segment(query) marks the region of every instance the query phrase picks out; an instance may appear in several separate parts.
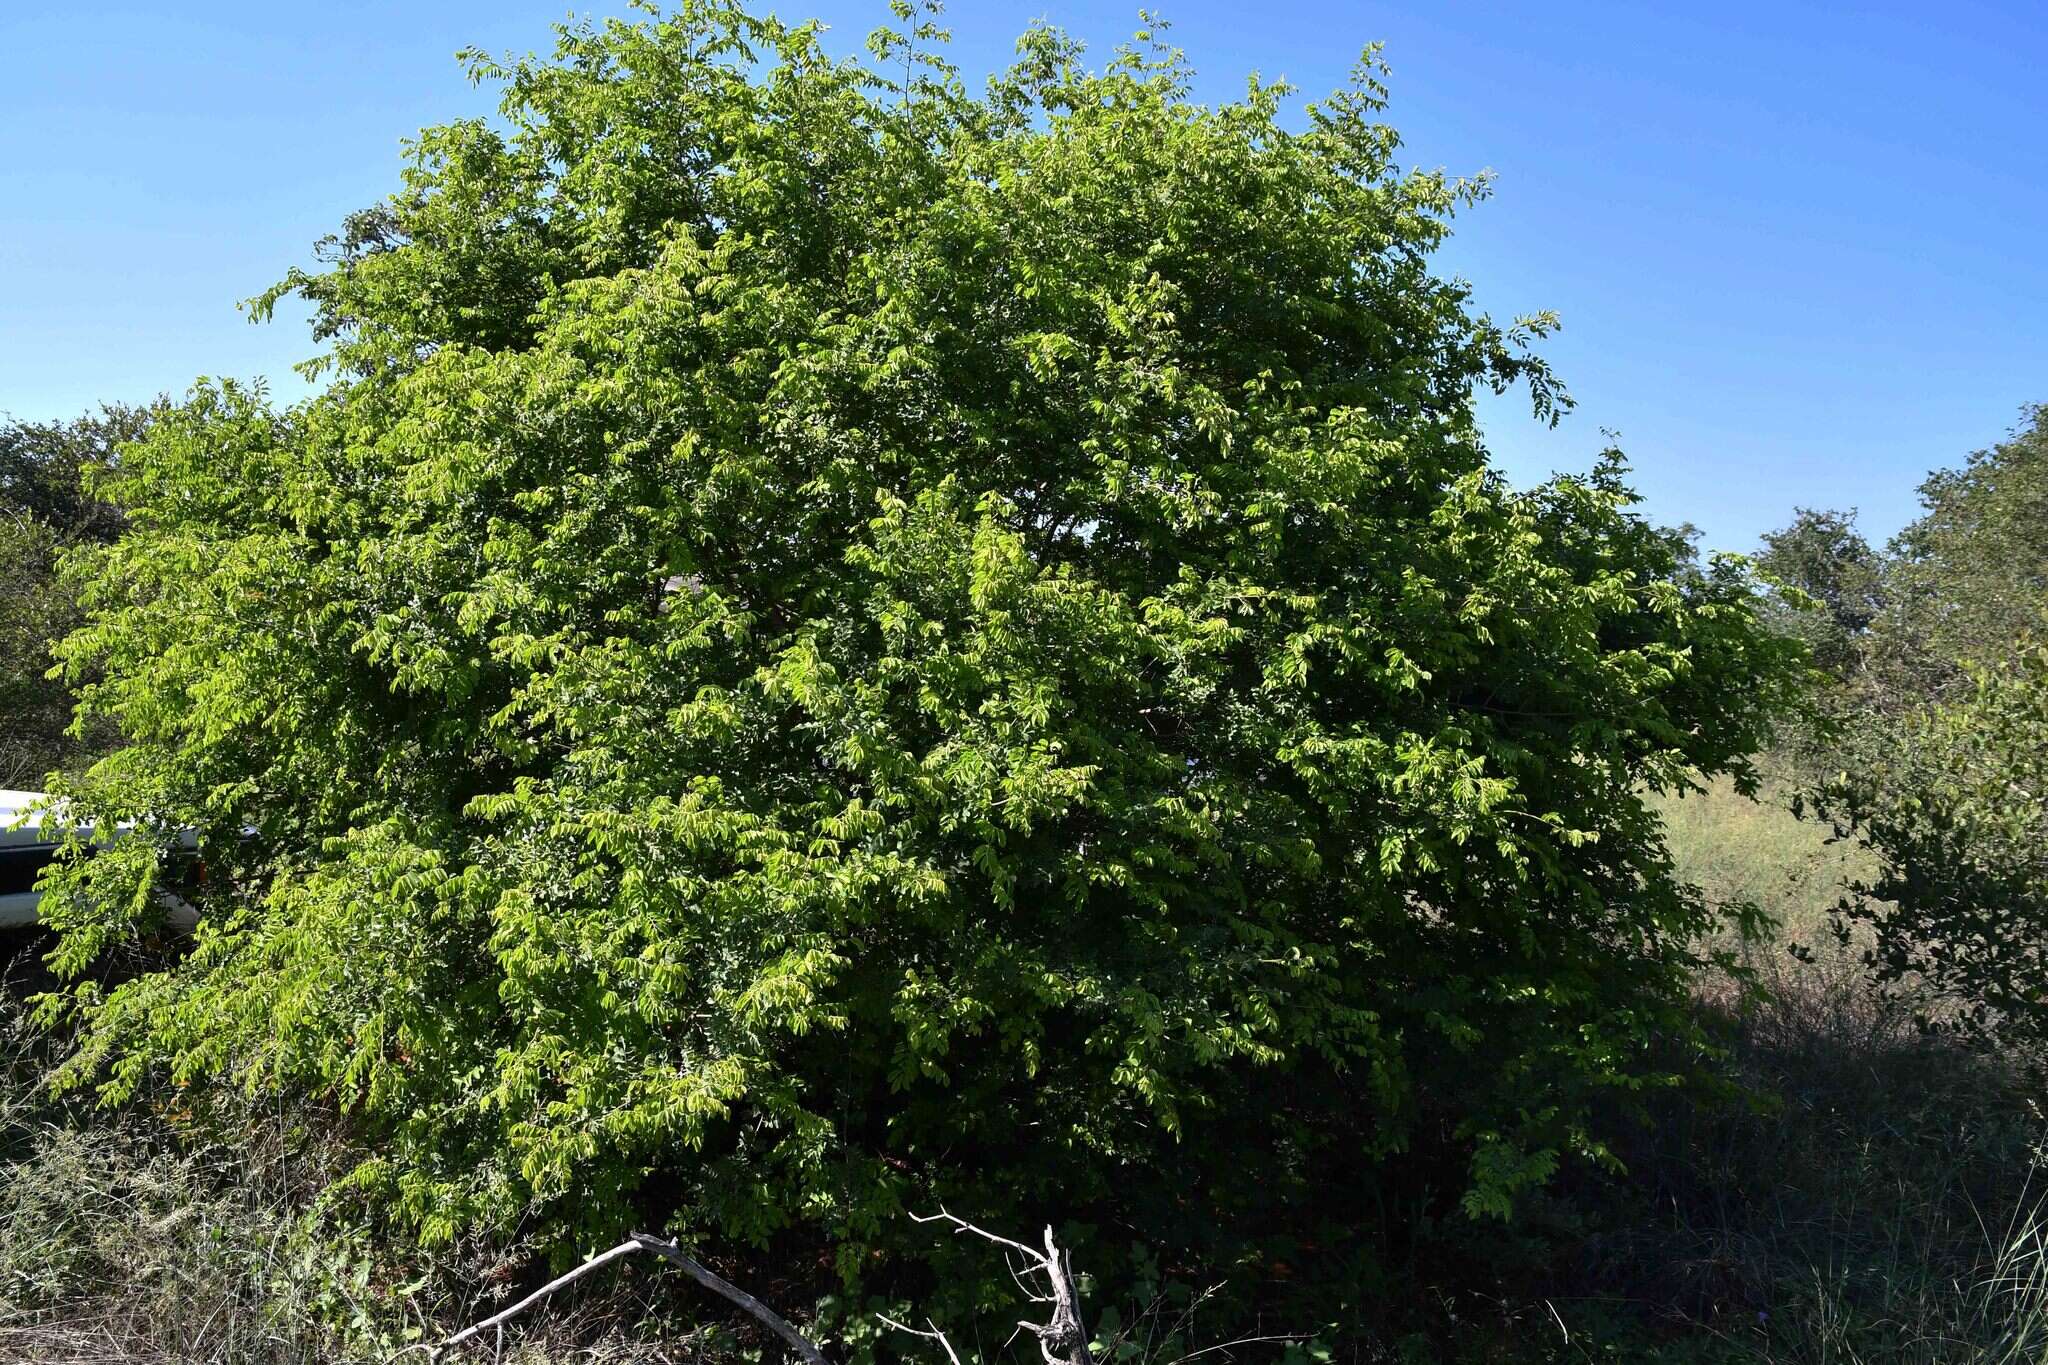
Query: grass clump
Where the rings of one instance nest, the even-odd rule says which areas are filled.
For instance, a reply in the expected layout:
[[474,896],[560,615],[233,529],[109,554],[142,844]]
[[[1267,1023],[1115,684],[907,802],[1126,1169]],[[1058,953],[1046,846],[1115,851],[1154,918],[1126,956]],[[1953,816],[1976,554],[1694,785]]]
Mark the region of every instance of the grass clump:
[[12,992],[0,1004],[0,1359],[47,1361],[283,1362],[304,1360],[320,1346],[293,1262],[288,1159],[274,1133],[252,1125],[243,1146],[179,1144],[166,1120],[141,1109],[84,1118],[72,1107],[54,1102],[42,1086],[49,1041],[33,1032]]
[[[393,1247],[325,1198],[339,1172],[358,1157],[334,1116],[303,1111],[196,1113],[146,1099],[112,1111],[53,1097],[44,1082],[63,1041],[33,1027],[22,1002],[34,989],[33,956],[48,943],[30,936],[4,945],[11,960],[0,992],[0,1361],[79,1365],[318,1365],[425,1358],[408,1350],[491,1313],[542,1271],[545,1249],[528,1244],[464,1245],[431,1258]],[[673,1287],[657,1276],[628,1272],[595,1282],[507,1337],[500,1365],[629,1365],[668,1359],[695,1340],[694,1327],[673,1317]]]

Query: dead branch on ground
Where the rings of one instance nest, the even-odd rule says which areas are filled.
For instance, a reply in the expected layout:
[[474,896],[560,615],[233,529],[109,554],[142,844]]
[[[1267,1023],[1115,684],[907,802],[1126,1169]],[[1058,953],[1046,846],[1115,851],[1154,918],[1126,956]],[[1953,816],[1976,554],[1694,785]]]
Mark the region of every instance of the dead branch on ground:
[[502,1329],[505,1323],[565,1286],[608,1263],[637,1251],[648,1251],[681,1268],[692,1279],[746,1311],[794,1350],[809,1365],[830,1365],[823,1353],[787,1320],[752,1295],[731,1284],[681,1249],[679,1242],[636,1232],[623,1242],[591,1258],[502,1311],[451,1336],[434,1349],[433,1355],[460,1345],[491,1329]]
[[[992,1233],[942,1209],[937,1215],[910,1215],[918,1224],[941,1222],[1002,1247],[1011,1275],[1029,1301],[1050,1307],[1046,1323],[1020,1321],[1017,1326],[1037,1338],[1045,1365],[1095,1365],[1080,1315],[1080,1297],[1068,1252],[1057,1245],[1052,1227],[1044,1229],[1044,1250]],[[690,1278],[741,1308],[787,1344],[808,1365],[830,1365],[820,1349],[773,1309],[715,1273],[680,1248],[678,1241],[635,1232],[628,1239],[594,1256],[497,1313],[425,1349],[431,1359],[495,1329],[501,1337],[505,1324],[571,1283],[612,1262],[639,1251],[650,1252],[681,1268]],[[947,1334],[928,1319],[924,1330],[878,1314],[879,1320],[891,1328],[939,1343],[950,1365],[963,1365]]]

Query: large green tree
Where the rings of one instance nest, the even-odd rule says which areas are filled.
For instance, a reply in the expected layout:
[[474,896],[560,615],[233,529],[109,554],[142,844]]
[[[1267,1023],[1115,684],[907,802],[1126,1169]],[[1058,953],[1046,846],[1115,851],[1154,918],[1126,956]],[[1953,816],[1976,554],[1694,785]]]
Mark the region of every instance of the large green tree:
[[[1352,1238],[1373,1161],[1419,1145],[1458,1154],[1469,1209],[1500,1211],[1568,1151],[1598,1152],[1589,1106],[1662,1077],[1652,1042],[1682,1026],[1684,979],[1710,912],[1675,879],[1643,793],[1746,764],[1798,674],[1798,649],[1759,627],[1753,585],[1735,562],[1679,573],[1682,544],[1633,515],[1617,462],[1518,493],[1491,470],[1472,414],[1475,387],[1526,384],[1546,417],[1561,397],[1517,327],[1492,323],[1429,260],[1476,186],[1401,168],[1373,65],[1290,126],[1277,86],[1213,108],[1192,102],[1180,58],[1142,43],[1093,69],[1057,30],[1030,30],[1014,67],[973,96],[916,34],[880,34],[872,66],[829,58],[816,32],[689,0],[664,20],[566,30],[554,58],[473,66],[505,89],[499,114],[423,133],[400,190],[283,286],[314,304],[331,382],[286,412],[231,384],[201,386],[106,485],[134,517],[127,537],[72,561],[92,614],[64,653],[131,741],[78,786],[80,813],[201,827],[210,875],[190,956],[107,992],[76,990],[85,1041],[67,1074],[116,1096],[215,1079],[337,1101],[378,1144],[355,1180],[430,1236],[537,1215],[608,1235],[638,1216],[734,1244],[799,1224],[837,1237],[849,1274],[905,1205],[1182,1218],[1186,1229],[1237,1234],[1274,1208]],[[49,900],[73,972],[147,918],[148,840],[69,868]]]
[[1972,455],[1962,467],[1935,471],[1921,484],[1922,514],[1894,539],[1883,567],[1883,604],[1859,643],[1858,683],[1824,750],[1827,773],[1808,794],[1820,810],[1873,854],[1877,874],[1845,888],[1841,918],[1866,925],[1877,980],[1917,995],[1929,1020],[1985,1038],[2048,1037],[2048,967],[2041,954],[2048,928],[2048,867],[2041,856],[2048,825],[2042,779],[2048,768],[2048,658],[2041,646],[2048,607],[2048,408],[2030,406],[2008,441]]
[[1871,653],[1874,672],[1889,705],[1909,707],[1930,696],[1963,696],[1975,688],[1966,662],[1991,666],[2011,658],[2023,639],[2037,632],[2048,604],[2048,407],[2031,406],[2005,442],[1972,454],[1962,467],[1933,471],[1919,488],[1923,512],[1894,539],[1886,575],[1887,606],[1874,625]]
[[1863,671],[1867,631],[1885,606],[1884,559],[1857,530],[1855,513],[1798,508],[1790,525],[1765,535],[1756,557],[1757,566],[1781,588],[1795,589],[1807,600],[1796,604],[1786,596],[1775,599],[1771,616],[1779,628],[1807,643],[1815,665],[1841,683],[1855,681]]

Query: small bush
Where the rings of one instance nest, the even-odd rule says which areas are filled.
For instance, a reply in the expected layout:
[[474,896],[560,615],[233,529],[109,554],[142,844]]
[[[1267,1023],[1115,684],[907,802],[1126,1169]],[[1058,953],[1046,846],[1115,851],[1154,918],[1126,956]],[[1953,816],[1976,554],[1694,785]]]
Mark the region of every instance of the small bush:
[[1963,685],[1863,739],[1861,759],[1821,789],[1815,803],[1822,814],[1869,849],[1876,871],[1850,885],[1840,913],[1870,936],[1869,960],[1880,983],[1909,984],[1933,1007],[1921,1011],[1927,1025],[1965,1034],[1983,1045],[2023,1044],[2028,1054],[2048,1042],[2048,882],[2048,648],[2022,641],[2005,660],[1962,668]]

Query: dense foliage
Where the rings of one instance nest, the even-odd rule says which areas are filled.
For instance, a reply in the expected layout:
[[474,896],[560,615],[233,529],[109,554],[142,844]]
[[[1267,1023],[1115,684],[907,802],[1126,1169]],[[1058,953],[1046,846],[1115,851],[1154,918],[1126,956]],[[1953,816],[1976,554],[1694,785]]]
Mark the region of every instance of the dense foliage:
[[0,787],[39,788],[50,771],[76,764],[92,755],[105,735],[68,736],[73,698],[67,686],[52,677],[51,642],[73,630],[80,618],[73,595],[57,580],[57,560],[67,546],[105,542],[119,534],[123,521],[118,509],[86,493],[83,471],[108,466],[122,443],[137,438],[147,426],[148,410],[111,405],[97,413],[66,422],[0,422]]
[[[1767,542],[1764,564],[1805,551],[1782,570],[1831,609],[1805,632],[1842,681],[1809,794],[1820,811],[1877,858],[1879,873],[1848,885],[1841,917],[1868,926],[1871,963],[1881,984],[1911,991],[1927,1019],[1980,1036],[2048,1035],[2048,964],[2040,955],[2048,920],[2048,866],[2041,860],[2048,823],[2042,783],[2048,752],[2048,661],[2039,642],[2048,595],[2048,409],[2034,407],[2008,441],[1973,455],[1962,468],[1935,471],[1921,486],[1923,513],[1874,559],[1854,536],[1824,535],[1843,519],[1810,512]],[[1855,618],[1846,616],[1816,583],[1851,584]]]
[[1823,788],[1819,805],[1879,858],[1879,874],[1853,887],[1843,904],[1845,916],[1875,929],[1872,963],[1881,982],[1915,986],[1929,1021],[1984,1037],[2048,1037],[2048,760],[2048,649],[2031,644],[1995,664],[1968,666],[1971,690],[1910,712],[1880,733],[1887,742],[1858,745],[1857,760]]
[[[1568,1152],[1599,1153],[1588,1106],[1663,1078],[1707,908],[1674,878],[1644,792],[1747,766],[1798,672],[1799,649],[1762,628],[1738,563],[1682,572],[1683,543],[1632,515],[1617,463],[1518,493],[1491,471],[1472,416],[1474,387],[1527,383],[1543,415],[1561,400],[1546,368],[1428,261],[1473,186],[1399,168],[1373,65],[1290,129],[1274,86],[1218,108],[1193,104],[1179,58],[1142,44],[1093,70],[1056,30],[1027,33],[1016,66],[973,97],[915,34],[881,34],[873,67],[829,59],[814,32],[691,2],[663,21],[566,31],[554,59],[474,66],[506,89],[500,114],[425,132],[399,192],[332,242],[326,270],[286,282],[315,305],[331,383],[288,411],[221,383],[166,414],[105,485],[134,518],[126,538],[71,560],[91,615],[62,652],[130,741],[77,786],[79,813],[202,829],[205,919],[186,960],[111,989],[71,992],[85,1042],[65,1074],[117,1098],[168,1082],[331,1096],[379,1146],[354,1181],[431,1238],[526,1217],[608,1234],[641,1217],[733,1245],[800,1223],[832,1235],[852,1276],[904,1206],[1103,1217],[1143,1208],[1165,1246],[1248,1235],[1276,1208],[1351,1265],[1374,1161],[1417,1146],[1454,1154],[1467,1210],[1499,1213]],[[149,923],[149,841],[67,868],[49,897],[67,972]]]
[[1861,679],[1864,635],[1885,606],[1884,559],[1857,530],[1855,514],[1800,508],[1788,526],[1766,535],[1754,559],[1759,569],[1781,588],[1796,589],[1804,598],[1795,604],[1787,593],[1773,598],[1769,619],[1780,629],[1807,643],[1814,665],[1838,682],[1852,683]]
[[1872,643],[1873,668],[1891,700],[1969,692],[1974,686],[1965,663],[1991,664],[2011,657],[2024,639],[2038,633],[2048,601],[2048,407],[2033,406],[2005,442],[1972,454],[1961,468],[1937,470],[1921,485],[1922,514],[1894,539],[1886,575],[1887,608],[1876,623]]

